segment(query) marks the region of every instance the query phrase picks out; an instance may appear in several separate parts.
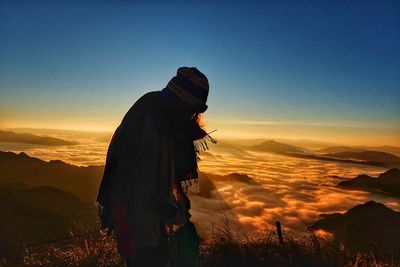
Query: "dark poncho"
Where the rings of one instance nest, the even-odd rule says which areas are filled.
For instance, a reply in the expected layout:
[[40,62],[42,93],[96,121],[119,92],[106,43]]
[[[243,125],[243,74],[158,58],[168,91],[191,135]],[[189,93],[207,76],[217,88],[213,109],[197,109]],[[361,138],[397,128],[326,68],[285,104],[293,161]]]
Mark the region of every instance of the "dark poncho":
[[[116,130],[111,141],[108,149],[105,167],[97,198],[97,202],[102,229],[108,229],[108,233],[115,230],[125,237],[132,239],[136,247],[153,246],[157,244],[162,226],[171,222],[169,208],[177,204],[172,192],[172,184],[175,182],[182,185],[183,191],[192,186],[198,186],[198,179],[196,155],[200,147],[205,145],[201,139],[209,136],[192,120],[180,118],[175,111],[164,105],[160,92],[150,92],[141,97],[129,110]],[[124,227],[124,231],[117,230]]]

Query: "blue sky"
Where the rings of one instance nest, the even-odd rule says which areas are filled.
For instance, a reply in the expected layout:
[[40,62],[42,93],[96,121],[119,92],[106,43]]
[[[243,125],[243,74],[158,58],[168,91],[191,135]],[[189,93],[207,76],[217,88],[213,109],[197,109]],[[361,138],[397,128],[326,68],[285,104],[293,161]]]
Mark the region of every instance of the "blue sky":
[[212,125],[220,129],[226,124],[282,125],[280,124],[376,128],[400,135],[400,2],[394,1],[264,1],[247,3],[200,1],[188,3],[173,1],[148,3],[144,1],[71,1],[2,1],[0,5],[0,112],[4,114],[0,120],[0,126],[38,126],[59,127],[62,120],[69,127],[90,126],[94,129],[111,129],[117,125],[123,115],[139,96],[145,92],[163,88],[179,66],[197,66],[210,80],[209,110],[205,114]]

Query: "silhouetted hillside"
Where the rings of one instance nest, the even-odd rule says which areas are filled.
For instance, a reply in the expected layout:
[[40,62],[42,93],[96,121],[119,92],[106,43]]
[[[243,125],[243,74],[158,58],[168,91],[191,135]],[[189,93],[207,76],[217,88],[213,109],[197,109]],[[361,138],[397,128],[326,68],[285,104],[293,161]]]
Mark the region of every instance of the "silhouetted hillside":
[[388,153],[398,155],[399,157],[400,153],[400,147],[390,146],[379,146],[371,147],[363,146],[359,146],[357,147],[361,149],[368,150],[379,151]]
[[395,155],[400,155],[400,149],[399,147],[389,146],[378,146],[374,147],[362,146],[333,146],[324,148],[320,149],[314,151],[320,153],[329,153],[350,152],[357,152],[370,151],[374,151],[383,152]]
[[21,185],[0,183],[0,209],[1,213],[0,226],[0,250],[25,244],[29,244],[47,241],[70,236],[70,232],[79,233],[86,231],[91,231],[97,229],[96,216],[96,211],[94,205],[84,203],[76,196],[56,188],[45,186],[31,188]]
[[331,146],[333,147],[328,147],[316,150],[315,152],[320,153],[324,153],[324,154],[328,153],[332,153],[349,152],[361,152],[367,150],[365,149],[356,147],[342,146]]
[[257,183],[250,177],[246,174],[234,173],[230,173],[232,174],[224,175],[212,175],[215,180],[223,181],[228,182],[236,181],[237,182],[243,183],[249,185],[253,185]]
[[64,140],[57,138],[50,137],[46,136],[40,136],[28,133],[17,133],[9,131],[0,131],[0,142],[12,142],[25,143],[42,145],[49,146],[56,146],[71,145],[75,145],[79,143]]
[[[289,145],[271,140],[260,144],[249,147],[250,150],[276,153],[292,157],[316,160],[329,161],[348,163],[362,164],[378,166],[393,167],[400,167],[400,158],[394,155],[388,153],[376,151],[365,151],[362,149],[342,146],[330,147],[316,151],[320,153],[312,152],[306,149]],[[341,151],[336,153],[320,154],[324,151]],[[344,149],[349,149],[352,151],[342,151]]]
[[283,153],[299,153],[304,151],[304,149],[282,143],[277,142],[273,140],[269,140],[271,141],[267,141],[260,144],[249,147],[249,149],[253,150],[266,152]]
[[350,189],[363,189],[369,191],[381,191],[395,196],[400,198],[400,169],[393,168],[379,175],[377,178],[366,175],[365,174],[359,175],[356,178],[344,181],[341,181],[337,186]]
[[[4,212],[1,217],[0,228],[0,240],[4,240],[4,247],[14,246],[13,239],[17,242],[33,243],[56,238],[69,236],[69,230],[76,233],[83,232],[83,224],[92,227],[96,224],[96,211],[94,203],[104,166],[79,167],[56,160],[48,162],[29,156],[24,153],[0,152],[0,212]],[[193,206],[201,203],[202,208],[209,210],[228,207],[219,194],[212,180],[207,173],[200,173],[200,193],[191,196],[198,198],[193,202]],[[204,227],[199,227],[198,231],[201,232]],[[15,186],[16,182],[21,186]]]
[[95,166],[81,167],[73,165],[57,160],[47,162],[37,158],[31,157],[22,152],[18,154],[10,152],[4,152],[0,151],[0,183],[20,183],[31,186],[51,186],[75,194],[85,202],[94,203],[103,171],[104,166]]
[[400,246],[400,213],[393,210],[380,203],[372,201],[356,206],[342,214],[338,213],[332,214],[325,214],[321,215],[322,219],[310,227],[313,229],[322,229],[334,233],[336,238],[344,241],[347,250],[352,251],[363,251],[367,252],[372,250],[378,254],[383,252],[390,251],[394,248]]
[[325,156],[337,158],[339,158],[357,160],[358,160],[381,163],[396,163],[400,162],[400,158],[394,155],[388,153],[377,151],[346,151],[342,152],[325,154]]

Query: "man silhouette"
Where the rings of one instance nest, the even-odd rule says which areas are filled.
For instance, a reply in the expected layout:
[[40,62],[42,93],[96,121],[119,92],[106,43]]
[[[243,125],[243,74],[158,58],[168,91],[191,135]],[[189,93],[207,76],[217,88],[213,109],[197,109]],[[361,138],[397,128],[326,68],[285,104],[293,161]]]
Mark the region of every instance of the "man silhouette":
[[215,142],[200,126],[198,121],[200,114],[206,111],[209,86],[206,76],[195,68],[180,67],[177,71],[177,75],[171,79],[166,87],[160,91],[150,92],[141,97],[129,110],[114,133],[107,152],[106,163],[96,202],[99,209],[99,215],[101,222],[101,229],[108,229],[108,234],[115,233],[119,252],[126,260],[128,266],[166,266],[168,259],[168,236],[181,227],[186,225],[191,215],[189,214],[190,202],[186,195],[189,188],[198,191],[198,181],[197,160],[200,149],[207,148],[207,140]]

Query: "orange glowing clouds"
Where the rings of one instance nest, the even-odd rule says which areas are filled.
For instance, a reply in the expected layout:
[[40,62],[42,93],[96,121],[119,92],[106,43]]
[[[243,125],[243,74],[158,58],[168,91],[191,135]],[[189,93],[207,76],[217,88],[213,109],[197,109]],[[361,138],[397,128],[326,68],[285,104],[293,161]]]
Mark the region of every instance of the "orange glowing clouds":
[[[234,216],[235,222],[240,225],[242,230],[248,231],[263,230],[269,229],[278,219],[288,230],[297,231],[303,231],[306,227],[319,219],[319,215],[323,213],[344,212],[355,205],[373,199],[384,203],[394,209],[398,209],[399,205],[397,200],[386,196],[376,195],[361,191],[348,191],[335,187],[339,180],[336,176],[345,177],[353,177],[361,173],[375,175],[383,171],[383,168],[370,166],[294,158],[274,154],[250,152],[238,147],[233,148],[223,144],[222,147],[215,146],[211,147],[211,154],[206,154],[200,164],[200,169],[208,173],[215,173],[228,176],[209,175],[216,184],[217,190],[229,208],[226,212]],[[247,174],[251,180],[238,180],[237,175],[229,174],[236,172]],[[207,221],[205,213],[196,219]],[[206,206],[206,203],[195,199]],[[325,237],[330,235],[319,233]]]
[[[206,175],[214,186],[204,189],[203,195],[190,194],[192,206],[191,212],[193,221],[199,226],[203,234],[207,234],[214,225],[223,223],[224,219],[228,218],[243,231],[261,231],[269,229],[276,221],[280,220],[284,228],[290,231],[303,231],[307,226],[318,220],[320,214],[325,213],[344,212],[355,205],[371,200],[383,203],[389,207],[396,210],[400,209],[400,202],[396,199],[384,195],[374,194],[358,190],[350,191],[336,187],[340,177],[352,178],[360,174],[375,176],[384,171],[384,167],[296,158],[275,154],[250,151],[242,147],[227,143],[222,140],[215,145],[210,145],[210,151],[201,155],[202,159],[199,163],[199,169],[207,174],[201,174],[201,180]],[[103,133],[91,134],[84,132],[42,130],[42,133],[66,140],[75,141],[78,145],[51,147],[32,145],[25,145],[17,147],[13,144],[0,144],[0,150],[23,151],[30,155],[47,160],[58,159],[77,165],[103,165],[111,133]],[[328,237],[324,232],[318,234]]]

